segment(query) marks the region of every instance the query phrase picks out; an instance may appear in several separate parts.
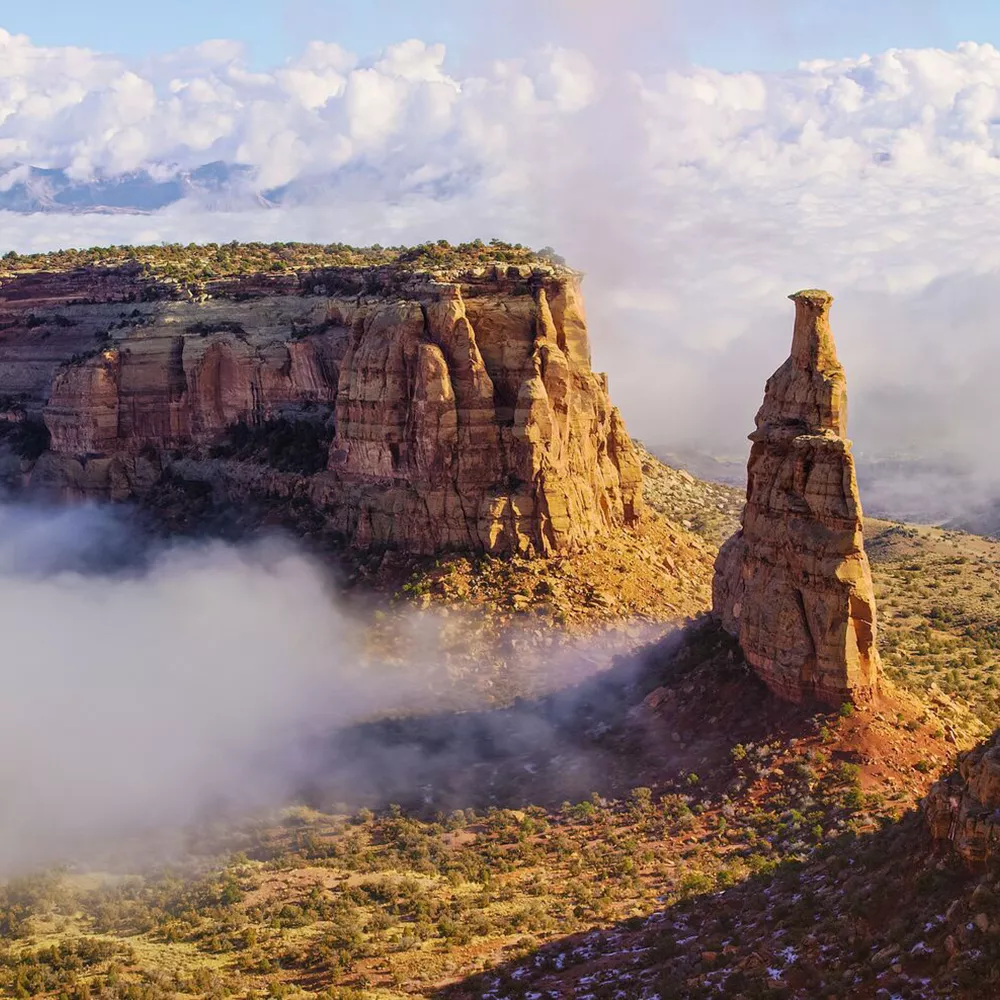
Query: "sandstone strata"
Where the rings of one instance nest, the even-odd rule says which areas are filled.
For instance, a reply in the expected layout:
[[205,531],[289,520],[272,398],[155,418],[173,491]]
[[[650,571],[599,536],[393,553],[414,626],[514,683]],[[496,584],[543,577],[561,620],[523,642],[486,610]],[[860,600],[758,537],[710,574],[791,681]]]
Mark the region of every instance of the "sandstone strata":
[[718,557],[713,589],[714,610],[727,630],[738,639],[748,661],[776,695],[795,701],[814,700],[830,704],[871,699],[878,690],[880,667],[876,646],[876,617],[871,575],[863,545],[861,509],[850,442],[846,438],[846,383],[827,320],[832,296],[814,289],[792,295],[796,310],[791,356],[768,380],[751,441],[746,502],[741,530],[725,543]]
[[980,865],[995,857],[1000,850],[1000,747],[995,736],[992,740],[960,756],[957,771],[934,784],[925,803],[925,816],[933,839],[940,844],[950,843],[955,852],[970,866]]
[[[641,516],[641,470],[634,448],[609,398],[605,376],[593,372],[577,274],[564,267],[496,267],[446,275],[417,274],[392,267],[342,267],[214,281],[197,290],[145,277],[137,269],[89,267],[66,273],[25,273],[0,281],[0,395],[31,419],[43,421],[51,436],[49,453],[20,469],[22,484],[87,495],[142,496],[169,468],[203,480],[219,491],[253,489],[307,497],[347,541],[360,546],[397,546],[418,553],[453,548],[499,552],[548,553],[572,547]],[[237,424],[259,427],[274,419],[322,422],[331,439],[324,470],[303,478],[230,467],[216,452]]]

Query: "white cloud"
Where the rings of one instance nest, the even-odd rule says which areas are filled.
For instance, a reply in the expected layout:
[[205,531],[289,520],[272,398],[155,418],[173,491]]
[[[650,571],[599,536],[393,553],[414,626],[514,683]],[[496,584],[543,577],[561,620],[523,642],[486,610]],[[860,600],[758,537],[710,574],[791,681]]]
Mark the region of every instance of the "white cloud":
[[[970,455],[985,471],[994,464],[1000,427],[981,373],[998,365],[989,294],[1000,271],[1000,246],[995,239],[1000,201],[1000,53],[991,45],[967,43],[952,51],[898,50],[851,59],[812,62],[782,74],[725,73],[709,68],[628,69],[626,39],[605,43],[598,23],[577,49],[533,38],[531,51],[457,70],[441,46],[410,39],[368,59],[319,42],[271,73],[249,72],[238,45],[219,41],[134,65],[83,50],[36,48],[25,38],[0,33],[0,189],[11,189],[16,163],[71,169],[80,178],[148,167],[160,176],[217,160],[248,165],[256,178],[146,216],[0,215],[0,243],[20,249],[157,239],[298,239],[382,242],[498,236],[558,248],[585,271],[597,362],[610,371],[612,391],[635,432],[652,442],[698,441],[718,451],[739,452],[768,374],[786,354],[791,308],[783,296],[801,285],[826,285],[836,294],[835,327],[853,390],[852,432],[862,450],[890,452],[920,446],[920,437],[878,405],[892,384],[892,408],[922,427],[933,412],[932,447]],[[287,187],[278,210],[252,209],[252,187]]]
[[[376,660],[366,649],[365,625],[343,610],[323,569],[283,540],[242,547],[202,542],[157,551],[146,548],[147,560],[134,564],[145,544],[119,511],[82,507],[51,509],[22,507],[0,500],[0,621],[6,653],[0,668],[5,695],[0,708],[0,781],[7,803],[0,820],[0,874],[25,864],[50,861],[173,824],[183,824],[220,805],[259,806],[284,802],[305,773],[316,774],[306,748],[321,736],[325,743],[338,727],[414,704],[446,683],[435,621],[415,615],[401,623],[406,663]],[[364,782],[365,763],[358,761],[356,789],[365,795],[378,791]]]

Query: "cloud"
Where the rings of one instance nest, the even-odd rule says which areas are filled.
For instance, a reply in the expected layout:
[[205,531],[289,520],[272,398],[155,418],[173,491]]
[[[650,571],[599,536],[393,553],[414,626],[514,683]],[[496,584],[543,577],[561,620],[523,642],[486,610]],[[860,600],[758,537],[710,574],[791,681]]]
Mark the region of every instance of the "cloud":
[[[218,42],[133,64],[100,53],[35,47],[26,38],[0,34],[0,204],[59,209],[86,189],[91,201],[123,196],[115,178],[130,176],[129,199],[156,210],[141,216],[0,213],[0,244],[22,250],[110,242],[251,238],[388,243],[497,236],[557,248],[586,273],[596,364],[610,371],[612,391],[634,432],[655,445],[697,445],[721,454],[740,455],[766,378],[787,353],[792,313],[784,295],[803,285],[824,285],[836,293],[835,329],[852,390],[852,435],[866,454],[960,455],[991,479],[1000,432],[987,374],[1000,360],[992,333],[991,295],[1000,265],[995,233],[1000,201],[1000,53],[992,45],[965,43],[952,50],[896,50],[833,61],[813,61],[783,73],[730,73],[682,64],[679,42],[659,65],[649,58],[649,33],[663,31],[662,14],[687,31],[698,16],[691,5],[632,4],[621,18],[587,5],[571,24],[549,9],[528,42],[501,18],[495,44],[476,42],[456,62],[440,44],[410,39],[365,56],[319,42],[271,72],[250,72],[237,45]],[[209,185],[190,172],[220,162],[230,165]],[[63,173],[24,178],[25,163]],[[709,8],[739,18],[739,4]],[[259,193],[279,208],[260,209]]]
[[[536,793],[562,797],[588,794],[611,774],[597,721],[616,719],[629,703],[572,684],[597,673],[600,688],[613,658],[619,684],[643,669],[643,656],[618,660],[634,643],[663,637],[664,627],[640,622],[599,635],[503,634],[500,645],[475,615],[418,611],[403,604],[376,616],[335,589],[326,567],[282,535],[237,545],[202,540],[168,544],[151,540],[126,506],[43,507],[0,500],[0,633],[3,637],[0,714],[0,877],[36,865],[119,859],[136,847],[148,859],[170,851],[190,825],[261,813],[307,798],[327,808],[419,801],[444,809],[517,800],[528,774]],[[661,664],[676,635],[653,650]],[[522,696],[500,711],[505,691]]]

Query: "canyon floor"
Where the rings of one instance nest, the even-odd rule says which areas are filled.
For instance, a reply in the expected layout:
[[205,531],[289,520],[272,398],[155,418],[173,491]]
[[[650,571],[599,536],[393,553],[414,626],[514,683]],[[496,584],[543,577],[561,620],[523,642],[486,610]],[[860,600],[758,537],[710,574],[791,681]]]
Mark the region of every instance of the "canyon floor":
[[[406,655],[403,622],[416,607],[440,629],[446,669],[425,713],[363,724],[332,738],[313,780],[293,804],[249,817],[210,820],[177,833],[153,864],[146,844],[118,845],[107,857],[13,879],[0,892],[0,993],[16,997],[203,997],[452,998],[883,997],[996,996],[1000,951],[1000,886],[992,874],[972,875],[933,852],[918,812],[919,798],[956,755],[996,725],[1000,698],[1000,625],[992,596],[1000,566],[1000,543],[954,531],[874,521],[865,524],[882,615],[881,645],[893,691],[875,708],[818,713],[775,701],[745,666],[735,645],[704,614],[712,555],[739,515],[739,493],[667,468],[643,455],[648,502],[660,514],[635,530],[559,560],[380,560],[353,566],[349,591],[371,617],[371,642],[386,655]],[[343,762],[368,768],[369,795],[359,802],[355,772]]]

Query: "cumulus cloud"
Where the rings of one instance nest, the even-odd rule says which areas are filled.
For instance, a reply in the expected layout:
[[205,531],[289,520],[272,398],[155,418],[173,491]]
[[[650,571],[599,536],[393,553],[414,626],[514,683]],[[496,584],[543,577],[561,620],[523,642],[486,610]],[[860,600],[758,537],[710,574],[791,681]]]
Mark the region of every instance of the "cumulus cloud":
[[[801,286],[823,284],[836,294],[835,327],[853,391],[852,434],[867,454],[958,455],[992,480],[998,430],[987,374],[1000,360],[989,326],[1000,253],[993,236],[1000,199],[1000,53],[992,45],[967,43],[952,50],[897,50],[834,61],[811,61],[785,73],[729,73],[684,65],[677,45],[658,66],[638,34],[693,21],[695,5],[634,3],[612,18],[603,5],[583,5],[577,19],[540,18],[528,44],[492,20],[502,42],[455,61],[441,44],[410,39],[368,56],[318,41],[272,72],[251,72],[236,44],[217,42],[132,65],[100,53],[36,47],[26,38],[0,33],[0,204],[33,183],[37,202],[59,208],[51,177],[25,176],[26,165],[61,171],[99,197],[124,174],[136,185],[187,176],[164,208],[146,215],[0,214],[0,244],[22,250],[110,242],[251,238],[394,243],[433,238],[500,237],[556,247],[585,272],[596,355],[633,430],[654,445],[692,445],[738,457],[766,377],[787,352],[791,308],[783,296]],[[190,181],[191,172],[220,161],[228,166],[217,185]],[[736,16],[739,4],[699,5]]]

